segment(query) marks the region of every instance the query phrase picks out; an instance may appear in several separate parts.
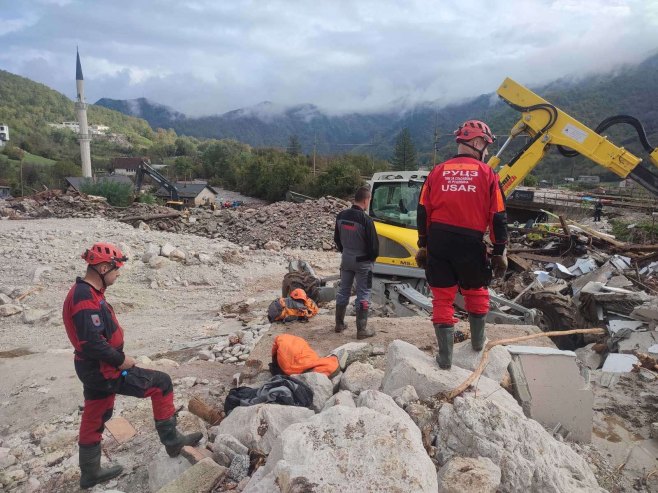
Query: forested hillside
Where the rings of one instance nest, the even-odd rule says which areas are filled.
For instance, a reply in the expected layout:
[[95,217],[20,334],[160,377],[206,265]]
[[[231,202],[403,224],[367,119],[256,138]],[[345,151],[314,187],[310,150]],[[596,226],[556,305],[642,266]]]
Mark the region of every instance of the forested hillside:
[[[518,114],[502,102],[497,101],[492,87],[492,93],[479,96],[467,102],[440,108],[431,103],[421,104],[410,110],[369,114],[356,113],[338,116],[328,116],[312,105],[301,105],[277,112],[271,103],[264,103],[253,108],[232,111],[221,115],[196,118],[183,118],[180,113],[169,110],[174,116],[167,123],[165,114],[140,106],[142,114],[153,126],[169,126],[179,134],[210,138],[232,138],[256,147],[269,146],[284,148],[292,134],[298,136],[304,152],[309,153],[315,147],[320,154],[331,154],[351,151],[390,160],[396,137],[403,128],[408,128],[417,149],[419,161],[427,166],[431,162],[435,128],[439,137],[437,159],[446,158],[454,152],[452,132],[460,122],[470,118],[486,119],[496,134],[503,137],[518,118]],[[658,54],[638,65],[620,68],[614,72],[586,77],[576,80],[557,80],[545,86],[531,88],[538,94],[584,123],[594,127],[606,117],[617,114],[630,114],[643,121],[652,142],[658,146]],[[539,176],[567,175],[571,173],[601,173],[602,169],[578,158],[573,162],[551,152],[537,169]],[[630,132],[611,128],[607,133],[614,142],[628,147],[640,155],[644,155]],[[128,112],[133,103],[120,106],[114,101],[114,107]],[[149,113],[157,114],[157,119],[149,120]]]

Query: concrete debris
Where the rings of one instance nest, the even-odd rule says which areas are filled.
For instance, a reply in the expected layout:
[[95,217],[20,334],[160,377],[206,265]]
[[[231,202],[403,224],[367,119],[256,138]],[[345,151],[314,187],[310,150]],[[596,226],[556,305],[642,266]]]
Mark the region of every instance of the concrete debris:
[[206,458],[193,466],[183,473],[176,479],[159,490],[158,493],[187,493],[191,492],[200,493],[210,493],[218,482],[228,473],[226,468],[217,464],[211,458]]
[[7,317],[15,315],[20,313],[23,312],[23,308],[19,305],[11,304],[4,304],[0,306],[0,316],[5,317]]
[[487,457],[479,457],[475,458],[463,457],[454,457],[438,470],[438,493],[496,493],[501,483],[501,471],[499,467]]
[[629,354],[624,354],[610,353],[607,357],[603,365],[602,370],[603,372],[614,373],[626,373],[632,371],[634,365],[639,363],[638,359],[635,355]]
[[643,353],[647,353],[650,347],[658,343],[658,332],[654,331],[649,332],[633,332],[626,338],[618,342],[618,353],[631,354],[638,352]]
[[223,434],[220,433],[216,436],[212,445],[213,458],[217,463],[226,467],[230,467],[231,464],[236,456],[248,455],[249,449],[245,446],[237,439],[231,435]]
[[357,407],[366,407],[374,410],[382,414],[393,418],[405,423],[409,428],[412,433],[417,435],[418,440],[421,440],[421,434],[419,429],[407,413],[397,405],[391,397],[381,392],[374,390],[366,390],[359,395],[356,400]]
[[444,465],[454,457],[487,457],[501,468],[500,492],[511,492],[522,491],[603,493],[586,461],[567,445],[556,440],[538,423],[520,414],[510,412],[492,401],[468,397],[458,397],[453,404],[445,404],[441,407],[437,424],[436,457],[440,465]]
[[174,481],[181,475],[191,467],[190,462],[183,456],[172,458],[168,456],[164,449],[160,449],[147,466],[148,480],[149,490],[153,492],[159,491],[164,486]]
[[509,351],[516,362],[520,371],[513,371],[513,386],[526,416],[535,419],[546,427],[553,428],[560,425],[567,430],[569,440],[585,443],[590,443],[593,418],[592,408],[594,397],[588,381],[581,374],[575,362],[576,354],[570,351],[562,351],[555,349],[524,346],[507,346]]
[[275,444],[265,466],[256,472],[243,492],[248,493],[261,492],[326,491],[405,491],[435,493],[438,489],[436,470],[424,449],[418,435],[411,430],[408,423],[364,407],[353,409],[342,406],[335,406],[324,412],[316,415],[307,421],[291,425]]
[[343,370],[354,362],[358,361],[363,363],[367,362],[368,358],[372,353],[374,348],[371,344],[362,342],[351,342],[338,347],[330,353],[336,355],[339,361],[345,361],[345,367],[342,368]]

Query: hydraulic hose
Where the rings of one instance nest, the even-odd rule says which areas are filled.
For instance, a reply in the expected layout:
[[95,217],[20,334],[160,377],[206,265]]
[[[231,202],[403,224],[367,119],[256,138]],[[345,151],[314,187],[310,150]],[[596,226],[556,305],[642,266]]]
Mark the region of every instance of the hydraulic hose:
[[[635,130],[644,149],[648,152],[652,152],[656,148],[650,144],[644,128],[641,122],[637,118],[627,115],[616,115],[605,119],[596,127],[594,131],[599,134],[612,126],[619,124],[627,124],[632,126]],[[563,146],[557,146],[559,153],[566,157],[574,157],[579,155],[578,152]]]

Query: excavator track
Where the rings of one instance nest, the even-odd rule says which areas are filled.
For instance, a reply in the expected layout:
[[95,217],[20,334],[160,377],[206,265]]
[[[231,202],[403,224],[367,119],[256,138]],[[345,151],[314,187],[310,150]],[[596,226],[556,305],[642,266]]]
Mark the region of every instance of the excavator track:
[[[527,308],[535,308],[541,312],[539,327],[543,332],[552,331],[561,331],[574,329],[578,327],[576,316],[577,310],[570,298],[553,292],[543,291],[538,291],[529,293],[523,297],[521,304]],[[565,350],[574,350],[584,345],[583,336],[577,334],[569,336],[551,338],[558,348]]]
[[321,284],[318,278],[307,272],[294,271],[286,274],[283,279],[282,284],[282,296],[287,297],[292,290],[300,288],[304,290],[309,297],[318,303]]

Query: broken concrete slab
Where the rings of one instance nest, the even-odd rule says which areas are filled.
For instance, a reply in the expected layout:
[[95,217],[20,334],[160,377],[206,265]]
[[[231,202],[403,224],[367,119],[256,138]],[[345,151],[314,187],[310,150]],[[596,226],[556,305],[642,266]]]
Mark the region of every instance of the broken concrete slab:
[[294,423],[304,421],[315,414],[312,410],[306,408],[273,404],[259,404],[247,407],[241,406],[234,409],[222,422],[219,426],[220,433],[233,436],[245,446],[251,449],[258,449],[265,453],[269,453],[274,442],[283,431]]
[[227,469],[217,464],[210,458],[205,458],[187,470],[176,479],[159,490],[158,493],[187,493],[191,492],[200,493],[209,493],[227,473]]
[[[495,346],[489,352],[488,360],[483,375],[497,382],[502,381],[507,372],[507,368],[512,359],[506,348],[502,346]],[[477,368],[481,359],[484,348],[479,351],[473,351],[470,340],[454,344],[452,364],[460,368],[473,371]]]
[[640,363],[636,355],[628,354],[609,353],[603,365],[602,370],[605,373],[626,373],[632,371],[634,365]]
[[611,334],[615,334],[621,330],[625,329],[629,329],[635,331],[641,328],[646,327],[645,323],[641,321],[631,320],[613,320],[615,319],[609,321],[608,325],[608,329]]
[[331,352],[331,354],[336,355],[339,361],[345,361],[345,366],[341,368],[343,370],[356,361],[365,362],[374,348],[371,344],[363,342],[351,342],[338,347]]
[[423,493],[436,493],[438,489],[436,471],[417,434],[411,431],[407,423],[365,407],[353,409],[342,406],[335,406],[324,412],[313,416],[308,421],[291,425],[275,444],[265,466],[261,468],[253,475],[243,493],[265,492],[330,491],[376,492],[393,491]]
[[658,299],[653,299],[639,306],[636,306],[629,316],[637,320],[650,321],[658,321]]
[[[426,399],[441,393],[449,392],[467,379],[471,372],[453,365],[451,370],[440,370],[434,358],[424,353],[415,346],[400,340],[395,340],[388,346],[386,370],[382,384],[382,391],[390,395],[395,391],[408,385],[414,387],[420,399]],[[510,411],[522,414],[522,411],[515,399],[496,382],[483,376],[478,379],[477,384],[465,393],[472,396],[475,391],[479,398],[495,401]]]
[[569,440],[585,443],[590,443],[593,418],[593,406],[594,397],[588,382],[583,378],[575,361],[576,354],[571,351],[525,346],[508,346],[508,350],[519,364],[524,376],[516,375],[515,385],[522,381],[524,389],[518,389],[517,394],[520,398],[527,389],[530,401],[521,403],[527,416],[534,419],[548,427],[553,428],[559,425],[569,431]]
[[556,440],[537,422],[522,415],[509,412],[494,402],[470,397],[457,397],[453,404],[445,404],[441,407],[437,424],[436,457],[441,466],[456,456],[469,457],[487,457],[501,468],[501,492],[529,491],[554,492],[605,492],[599,486],[586,460],[567,445]]
[[137,434],[136,430],[128,420],[122,417],[117,417],[111,419],[105,423],[105,427],[115,440],[120,444],[124,443],[128,441]]
[[454,457],[438,470],[438,493],[496,493],[501,483],[501,469],[491,459],[484,457],[471,458],[469,457]]
[[161,488],[175,480],[193,465],[183,455],[173,458],[170,457],[162,447],[148,464],[147,467],[149,490],[153,492],[160,490]]
[[649,348],[657,343],[658,343],[658,332],[654,331],[649,332],[634,332],[629,335],[629,337],[618,342],[618,352],[624,354],[631,354],[635,352],[647,353]]

